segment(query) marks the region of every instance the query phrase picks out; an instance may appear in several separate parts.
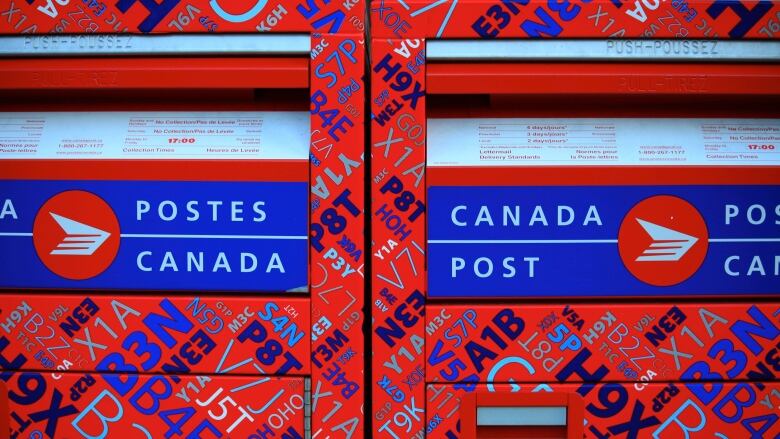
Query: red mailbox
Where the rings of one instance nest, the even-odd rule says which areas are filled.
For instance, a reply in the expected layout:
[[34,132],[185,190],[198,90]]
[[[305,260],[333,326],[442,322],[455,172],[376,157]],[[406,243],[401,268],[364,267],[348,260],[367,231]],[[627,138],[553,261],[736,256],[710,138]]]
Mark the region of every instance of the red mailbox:
[[[775,353],[779,235],[776,210],[780,180],[775,151],[780,137],[777,108],[780,47],[776,41],[777,6],[770,2],[591,2],[587,3],[515,2],[418,3],[384,1],[372,8],[372,110],[374,275],[372,280],[374,324],[373,382],[386,391],[374,393],[374,428],[380,438],[422,432],[428,437],[521,437],[523,427],[479,424],[473,401],[499,401],[514,394],[519,401],[531,391],[585,400],[581,419],[587,437],[696,437],[716,434],[771,435],[778,431],[776,415],[756,401],[767,395],[769,376],[746,365]],[[719,351],[727,346],[742,353],[746,367],[720,370]],[[723,317],[722,335],[696,328],[710,311]],[[425,422],[403,412],[425,398]],[[738,416],[722,412],[736,394],[745,404]],[[740,330],[767,332],[762,340]],[[755,419],[769,420],[758,428],[748,425]]]
[[[148,436],[298,437],[358,433],[361,427],[363,337],[360,329],[363,285],[362,238],[364,15],[362,2],[229,4],[223,1],[122,1],[114,2],[13,2],[4,6],[0,34],[0,208],[0,259],[5,271],[0,277],[4,300],[0,315],[0,360],[9,416],[0,416],[13,437],[112,437],[120,432]],[[311,405],[313,388],[322,403]]]

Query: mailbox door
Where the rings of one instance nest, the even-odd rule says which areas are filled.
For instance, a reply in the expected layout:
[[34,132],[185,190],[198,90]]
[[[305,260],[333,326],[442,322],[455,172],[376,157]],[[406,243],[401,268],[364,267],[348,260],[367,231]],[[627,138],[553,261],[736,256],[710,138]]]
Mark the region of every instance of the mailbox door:
[[[299,8],[297,4],[258,5],[245,11],[223,9],[224,2],[127,2],[118,4],[10,4],[0,28],[0,34],[45,31],[47,35],[4,36],[0,43],[3,112],[63,112],[92,124],[76,131],[71,152],[83,147],[81,140],[104,128],[109,132],[105,142],[125,144],[129,127],[127,120],[115,138],[104,122],[120,112],[146,113],[148,134],[163,134],[161,149],[192,146],[189,122],[211,121],[237,134],[219,118],[265,120],[261,127],[240,128],[262,131],[260,140],[273,133],[289,137],[279,150],[249,143],[234,137],[228,146],[202,134],[204,154],[249,153],[255,158],[223,157],[222,161],[197,158],[121,157],[65,161],[57,159],[3,161],[1,175],[20,181],[11,188],[29,187],[49,191],[60,183],[72,191],[95,192],[133,209],[116,213],[119,230],[88,230],[92,246],[106,232],[119,239],[118,256],[147,235],[181,235],[163,239],[174,247],[159,253],[137,253],[146,268],[169,274],[190,270],[191,274],[237,274],[236,283],[198,280],[162,282],[120,272],[101,279],[113,266],[87,280],[67,279],[53,272],[34,279],[48,281],[31,296],[29,279],[6,290],[9,301],[21,300],[15,309],[3,307],[1,318],[10,331],[4,351],[16,360],[5,370],[23,383],[38,383],[34,373],[62,375],[68,392],[76,377],[89,375],[108,382],[113,371],[128,372],[139,379],[132,390],[124,375],[111,381],[119,387],[95,385],[103,393],[114,392],[113,398],[94,394],[80,400],[96,404],[60,412],[59,424],[39,420],[37,407],[13,407],[11,419],[23,423],[11,430],[30,432],[29,420],[61,435],[80,434],[72,422],[100,436],[102,425],[114,434],[138,430],[142,436],[184,435],[306,438],[314,431],[355,434],[360,428],[362,333],[362,216],[363,72],[363,3],[355,1]],[[284,261],[283,282],[274,284],[251,278],[251,271],[281,271],[271,252],[267,261],[251,249],[275,240],[291,249],[295,260]],[[308,409],[311,393],[302,390],[285,400],[271,381],[296,380],[308,389],[310,380],[325,401],[314,419]],[[141,416],[150,414],[156,401],[163,416],[151,427],[126,402],[141,386],[152,394],[139,393]],[[277,200],[277,226],[262,231],[253,226],[272,220],[257,198],[261,192]],[[126,230],[137,218],[139,200],[148,202],[154,230]],[[193,395],[216,375],[226,378],[198,402]],[[169,219],[174,208],[185,222],[172,227],[158,213]],[[159,124],[148,114],[175,119],[187,113],[180,122]],[[213,247],[217,240],[227,241],[234,258]],[[189,400],[170,404],[167,387]],[[83,354],[67,366],[62,355],[65,351]],[[195,231],[192,224],[215,215],[219,218]],[[202,247],[185,248],[193,235],[200,235]],[[147,153],[143,139],[128,155]],[[175,199],[178,189],[201,200]],[[90,218],[78,216],[74,222],[95,227]],[[255,395],[251,402],[227,391]],[[224,233],[238,222],[249,227]],[[18,389],[9,387],[3,394],[20,395]],[[125,418],[114,415],[117,405],[124,410]],[[274,154],[292,146],[295,154]],[[35,233],[4,228],[3,233]],[[129,195],[140,189],[148,199]],[[60,208],[79,207],[66,201]],[[78,163],[78,170],[61,165]],[[159,184],[152,191],[144,182]],[[190,386],[185,395],[177,386]],[[26,205],[27,212],[42,210]]]
[[[725,231],[725,211],[728,197],[753,188],[747,209],[761,200],[773,210],[779,180],[772,154],[746,152],[771,149],[777,127],[778,44],[771,40],[732,45],[700,27],[685,40],[665,40],[667,32],[654,32],[658,22],[681,19],[671,5],[662,6],[642,25],[619,19],[625,11],[601,1],[571,8],[563,24],[540,4],[508,5],[474,3],[436,10],[420,3],[390,5],[374,15],[377,33],[373,41],[374,179],[373,227],[377,261],[374,279],[374,381],[384,389],[375,396],[375,429],[381,438],[422,428],[428,437],[518,437],[548,434],[532,425],[480,425],[473,401],[489,391],[487,402],[517,393],[544,392],[583,397],[586,436],[678,436],[734,430],[735,417],[720,417],[716,400],[742,392],[747,399],[764,391],[767,377],[741,369],[747,381],[720,373],[710,399],[699,400],[696,368],[718,368],[717,361],[694,354],[691,363],[681,357],[667,371],[669,381],[650,382],[654,366],[631,368],[645,356],[660,366],[669,347],[652,335],[654,322],[674,307],[708,310],[728,299],[730,312],[748,311],[755,301],[770,308],[760,317],[774,334],[774,277],[734,280],[722,267],[733,252],[769,252],[759,259],[772,262],[777,245],[776,230],[766,223],[760,237],[744,229],[727,239],[714,236]],[[619,126],[626,126],[638,142],[636,150],[671,156],[692,127],[697,127],[697,152],[730,160],[729,137],[717,140],[732,123],[763,127],[762,135],[735,132],[746,162],[728,164],[655,162],[655,169],[645,159],[615,164]],[[664,195],[682,200],[701,231],[707,228],[709,236],[663,222],[660,217],[672,204],[640,206],[641,201]],[[591,204],[626,205],[613,222],[615,232],[602,234],[604,222],[588,215]],[[403,408],[420,400],[422,375],[427,385],[424,423],[404,417]],[[420,40],[400,38],[382,17],[392,9]],[[700,261],[677,271],[668,259],[694,247],[699,242]],[[607,327],[606,312],[639,316],[635,326]],[[708,285],[695,285],[697,271],[709,265],[722,281]],[[710,342],[749,352],[725,325],[726,332]],[[548,280],[562,288],[544,289],[538,282],[544,260],[552,260]],[[754,403],[743,414],[743,421],[770,415]],[[608,41],[590,20],[618,26]],[[648,274],[625,266],[637,263],[667,265]],[[757,38],[760,29],[745,22],[739,37]],[[756,359],[773,351],[774,335],[770,335]],[[581,135],[589,137],[571,142],[569,151],[558,140]],[[593,309],[600,316],[584,319],[577,309]],[[597,273],[608,252],[615,264]],[[700,207],[696,194],[719,205]],[[587,340],[574,353],[565,343]],[[763,16],[774,7],[768,4],[752,11]],[[535,18],[545,16],[548,28],[535,27]],[[587,237],[577,232],[591,226],[599,232]],[[628,241],[619,234],[624,222],[630,228]],[[584,250],[583,244],[598,246],[599,256]],[[692,350],[699,352],[709,342],[699,339]],[[564,39],[528,39],[540,35],[568,37]],[[652,244],[657,244],[643,261],[636,261]],[[675,334],[674,345],[679,348],[688,343]],[[757,434],[774,434],[774,422]],[[464,128],[478,119],[485,123],[472,130]],[[560,425],[548,430],[551,435],[564,433]],[[760,137],[767,146],[750,149]],[[617,241],[632,242],[623,253]],[[713,45],[724,48],[717,54],[707,49]],[[680,221],[680,211],[666,215]],[[636,217],[646,222],[656,241]],[[452,279],[468,270],[471,276]],[[395,391],[398,382],[410,385]]]

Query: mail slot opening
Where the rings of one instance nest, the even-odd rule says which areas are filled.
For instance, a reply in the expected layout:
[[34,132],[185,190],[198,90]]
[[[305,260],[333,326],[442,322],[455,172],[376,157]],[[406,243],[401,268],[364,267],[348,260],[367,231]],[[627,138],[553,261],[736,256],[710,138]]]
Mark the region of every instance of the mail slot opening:
[[460,412],[461,420],[461,431],[464,437],[481,439],[560,438],[581,438],[583,433],[583,404],[578,395],[563,393],[533,393],[527,394],[477,391],[463,396]]
[[538,407],[528,406],[526,407],[477,407],[477,439],[493,438],[495,439],[508,438],[518,439],[523,438],[556,438],[565,439],[567,435],[567,407]]

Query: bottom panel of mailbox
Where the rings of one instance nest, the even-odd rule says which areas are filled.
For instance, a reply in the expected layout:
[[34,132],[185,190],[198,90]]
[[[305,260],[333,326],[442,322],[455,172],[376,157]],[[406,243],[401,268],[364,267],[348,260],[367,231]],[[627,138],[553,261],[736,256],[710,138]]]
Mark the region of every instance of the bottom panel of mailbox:
[[87,373],[51,373],[3,371],[0,375],[0,428],[10,432],[10,437],[0,433],[0,437],[40,439],[132,438],[284,438],[293,439],[306,437],[308,382],[302,377],[235,376],[215,375],[130,375]]
[[650,382],[727,381],[774,381],[780,369],[780,303],[725,303],[572,304],[540,305],[426,305],[426,382],[508,382],[510,378],[518,382],[636,382],[638,387]]
[[428,383],[426,391],[426,437],[447,439],[510,438],[654,438],[658,439],[697,438],[774,438],[780,435],[779,411],[780,397],[780,382],[621,383],[591,384],[560,384],[514,383],[465,385]]

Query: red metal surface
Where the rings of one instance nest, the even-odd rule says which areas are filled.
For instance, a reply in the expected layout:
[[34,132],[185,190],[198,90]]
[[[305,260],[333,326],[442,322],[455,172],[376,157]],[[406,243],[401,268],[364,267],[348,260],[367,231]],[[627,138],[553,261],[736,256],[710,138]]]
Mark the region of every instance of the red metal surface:
[[[666,185],[775,185],[780,184],[780,173],[776,167],[762,166],[741,167],[737,166],[711,167],[702,166],[672,167],[653,167],[649,169],[640,167],[620,166],[601,167],[597,166],[579,167],[530,166],[526,167],[496,167],[486,168],[432,167],[428,169],[428,177],[426,181],[429,186],[440,185],[462,186],[499,185],[542,185],[549,186],[584,185],[604,186],[615,185],[657,185],[660,180]],[[464,182],[463,175],[466,170],[469,176],[468,183]]]
[[180,160],[80,160],[77,167],[71,166],[63,166],[61,160],[9,160],[0,162],[0,173],[3,179],[34,180],[61,180],[76,179],[88,174],[91,179],[106,180],[135,180],[176,181],[187,180],[197,175],[199,181],[257,181],[260,175],[263,181],[277,182],[306,180],[309,163],[305,161],[287,160],[283,161],[221,160],[216,161]]
[[564,439],[568,438],[566,429],[561,427],[483,427],[477,427],[476,434],[476,439],[555,439]]
[[659,94],[708,94],[725,95],[736,94],[744,96],[755,95],[780,95],[780,66],[761,64],[734,65],[730,64],[675,64],[563,63],[429,63],[426,67],[426,91],[430,94],[471,94],[475,93],[564,95]]
[[10,424],[9,426],[10,418],[9,402],[7,386],[4,382],[0,382],[0,431],[10,431]]
[[306,88],[309,84],[309,61],[307,57],[289,58],[225,58],[213,57],[193,58],[140,58],[62,58],[0,59],[0,89],[44,89],[125,88],[140,89],[199,88],[222,89],[258,88]]
[[[327,35],[322,41],[329,49],[311,62],[318,67],[311,68],[311,88],[310,207],[311,313],[313,324],[312,332],[317,338],[312,341],[312,352],[320,362],[313,364],[311,380],[313,399],[320,400],[312,406],[312,436],[338,438],[363,438],[365,394],[364,355],[370,355],[364,348],[363,317],[364,295],[364,230],[363,208],[365,201],[364,185],[365,173],[364,152],[365,146],[364,115],[365,85],[362,80],[365,66],[365,54],[362,40],[356,36]],[[343,347],[329,340],[342,334],[348,341]],[[314,37],[313,45],[320,41]],[[356,51],[350,54],[350,47]]]

